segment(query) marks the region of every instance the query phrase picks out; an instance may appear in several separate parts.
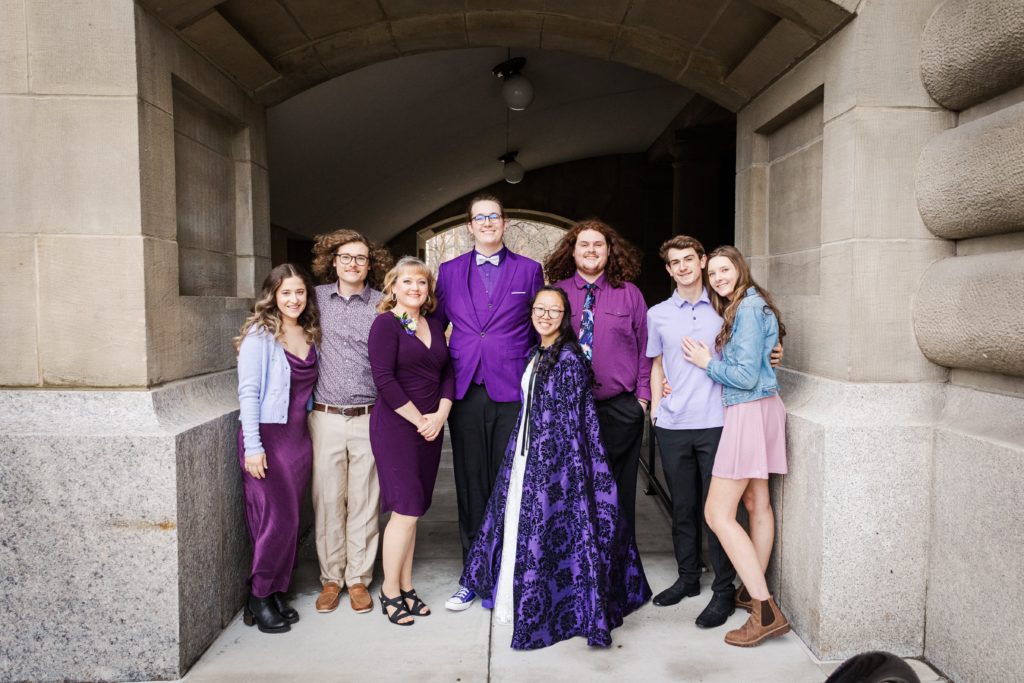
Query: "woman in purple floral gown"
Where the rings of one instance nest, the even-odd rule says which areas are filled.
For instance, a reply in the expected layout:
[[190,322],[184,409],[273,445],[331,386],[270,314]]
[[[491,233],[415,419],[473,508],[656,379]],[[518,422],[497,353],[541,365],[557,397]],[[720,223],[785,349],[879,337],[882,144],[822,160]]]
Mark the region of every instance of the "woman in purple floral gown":
[[567,296],[560,288],[542,287],[532,303],[532,321],[542,341],[529,363],[523,377],[523,403],[517,429],[512,435],[478,536],[468,555],[460,583],[494,605],[497,621],[509,620],[513,625],[512,648],[537,649],[576,636],[585,637],[590,646],[609,646],[612,629],[621,625],[624,617],[645,603],[651,595],[635,543],[620,509],[615,482],[601,443],[596,410],[591,390],[592,374],[573,332]]

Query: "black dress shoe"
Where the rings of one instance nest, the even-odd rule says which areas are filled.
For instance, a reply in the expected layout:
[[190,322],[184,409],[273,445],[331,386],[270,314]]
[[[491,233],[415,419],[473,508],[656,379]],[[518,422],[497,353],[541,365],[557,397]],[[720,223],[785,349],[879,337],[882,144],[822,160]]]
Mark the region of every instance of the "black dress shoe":
[[243,622],[248,626],[256,625],[261,632],[268,633],[282,633],[290,630],[290,626],[277,609],[271,596],[259,598],[250,594],[243,613]]
[[299,621],[299,614],[293,607],[289,606],[285,600],[283,593],[277,592],[272,595],[275,606],[282,617],[288,624],[293,624]]
[[726,593],[714,593],[710,602],[697,618],[695,624],[701,628],[713,628],[723,625],[726,621],[735,611],[735,606],[734,591]]
[[653,604],[660,606],[670,606],[679,603],[683,598],[697,596],[700,592],[700,586],[699,582],[688,582],[679,577],[674,584],[657,595],[653,599]]

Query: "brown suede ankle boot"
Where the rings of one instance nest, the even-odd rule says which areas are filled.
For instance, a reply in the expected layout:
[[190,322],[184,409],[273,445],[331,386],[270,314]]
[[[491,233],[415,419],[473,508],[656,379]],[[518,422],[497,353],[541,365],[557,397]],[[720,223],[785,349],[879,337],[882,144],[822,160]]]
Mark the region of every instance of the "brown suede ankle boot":
[[782,635],[789,632],[790,628],[789,623],[778,607],[773,598],[766,600],[752,600],[753,609],[747,622],[739,629],[728,632],[725,637],[725,643],[741,647],[755,647],[768,638]]
[[750,613],[752,610],[753,602],[751,597],[745,586],[741,583],[735,594],[735,603],[736,607],[744,610]]

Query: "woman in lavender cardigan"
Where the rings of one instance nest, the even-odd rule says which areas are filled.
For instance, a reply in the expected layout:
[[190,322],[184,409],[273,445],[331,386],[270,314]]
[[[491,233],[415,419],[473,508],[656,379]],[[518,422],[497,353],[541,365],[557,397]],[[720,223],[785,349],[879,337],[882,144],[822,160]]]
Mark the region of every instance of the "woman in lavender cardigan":
[[623,617],[641,606],[651,595],[633,538],[619,506],[616,487],[600,437],[595,405],[591,390],[592,374],[573,331],[568,301],[563,289],[548,286],[539,290],[532,304],[532,320],[542,342],[528,364],[522,380],[523,405],[479,532],[466,561],[460,584],[476,592],[493,605],[498,623],[513,623],[512,648],[534,650],[578,635],[586,638],[589,645],[608,646],[611,642],[610,630],[622,624]]
[[262,291],[235,342],[238,353],[238,389],[241,426],[238,439],[247,520],[253,547],[250,595],[243,614],[246,625],[257,624],[261,632],[284,633],[299,618],[297,612],[283,601],[283,593],[288,590],[296,555],[300,504],[311,474],[312,446],[306,421],[317,376],[317,345],[320,339],[318,315],[311,276],[298,266],[283,263],[272,270],[263,283]]

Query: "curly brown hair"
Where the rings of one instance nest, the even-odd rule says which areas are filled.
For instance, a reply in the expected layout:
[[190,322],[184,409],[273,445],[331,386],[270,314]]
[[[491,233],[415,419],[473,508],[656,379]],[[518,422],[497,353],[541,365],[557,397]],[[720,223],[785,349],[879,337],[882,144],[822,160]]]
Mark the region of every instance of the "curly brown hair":
[[717,248],[708,255],[708,263],[714,257],[723,257],[728,259],[736,269],[737,279],[732,295],[727,298],[712,292],[711,297],[713,306],[723,319],[723,325],[716,339],[716,349],[721,352],[731,336],[736,315],[740,304],[745,297],[748,289],[752,286],[763,299],[767,308],[775,315],[779,326],[778,339],[780,343],[787,333],[779,310],[766,290],[754,281],[748,264],[740,251],[734,247],[726,245]]
[[352,242],[359,242],[367,246],[369,253],[369,263],[367,283],[370,287],[380,290],[383,285],[384,277],[393,265],[393,258],[388,249],[369,240],[358,231],[347,229],[340,229],[316,237],[312,252],[314,256],[312,267],[314,275],[323,283],[336,282],[338,278],[334,263],[335,253],[339,247]]
[[396,305],[394,290],[394,286],[403,270],[413,270],[427,278],[428,292],[426,300],[420,308],[421,315],[428,315],[436,310],[437,302],[435,290],[435,279],[433,273],[425,263],[419,259],[411,256],[403,256],[393,268],[386,274],[382,290],[383,295],[377,307],[378,312],[382,313],[392,310]]
[[613,287],[619,287],[624,282],[633,282],[641,272],[641,252],[618,233],[614,228],[598,219],[587,219],[577,223],[569,229],[544,262],[543,268],[549,282],[557,282],[571,277],[577,270],[574,258],[574,251],[578,235],[585,230],[593,230],[603,234],[608,245],[608,262],[604,273],[607,281]]
[[281,315],[276,302],[277,292],[285,279],[295,277],[302,279],[306,289],[306,305],[298,320],[310,344],[318,345],[321,340],[321,332],[319,324],[319,312],[312,278],[304,268],[296,264],[284,263],[273,268],[264,280],[261,291],[254,303],[253,310],[243,324],[238,335],[233,341],[236,353],[247,334],[253,329],[264,330],[280,341],[284,333]]

